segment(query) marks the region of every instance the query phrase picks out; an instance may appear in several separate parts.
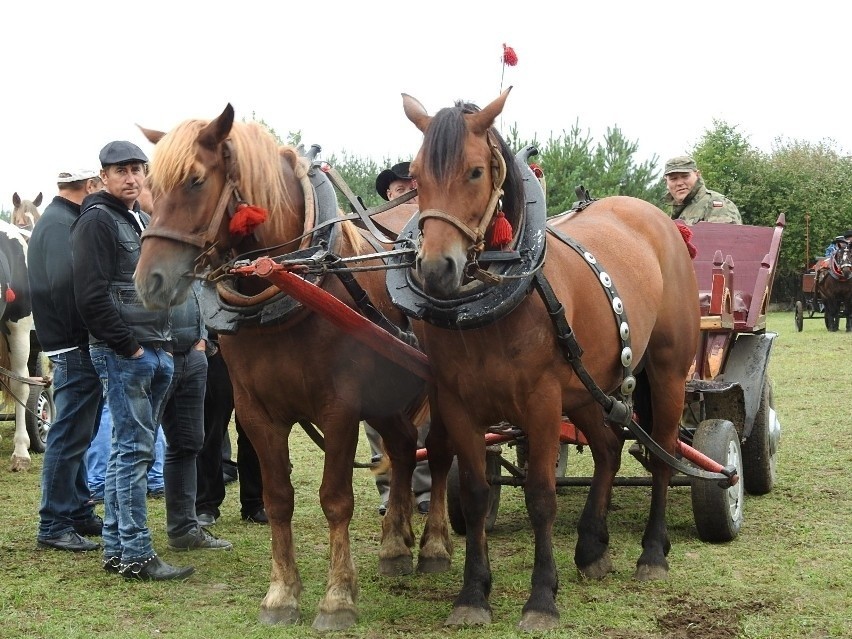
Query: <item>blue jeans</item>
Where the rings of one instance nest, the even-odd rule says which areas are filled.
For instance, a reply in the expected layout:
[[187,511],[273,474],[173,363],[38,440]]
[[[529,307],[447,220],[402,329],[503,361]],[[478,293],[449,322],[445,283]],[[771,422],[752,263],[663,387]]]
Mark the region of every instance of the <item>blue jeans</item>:
[[48,432],[42,471],[42,494],[39,516],[38,539],[45,540],[73,531],[73,523],[91,518],[95,513],[89,499],[85,453],[98,427],[98,417],[103,395],[101,383],[87,350],[80,348],[50,357],[54,367],[53,385],[56,416]]
[[[107,466],[110,453],[112,433],[112,418],[107,402],[104,401],[97,433],[89,447],[86,457],[88,476],[87,482],[91,498],[97,501],[103,501]],[[165,437],[162,429],[158,429],[155,447],[154,461],[147,475],[149,493],[164,490],[163,468],[166,444]]]
[[204,403],[208,363],[205,352],[191,349],[186,354],[174,354],[174,373],[162,416],[162,423],[167,442],[164,470],[167,531],[169,537],[174,538],[185,534],[199,527],[195,506],[197,491],[196,459],[204,444]]
[[143,354],[137,358],[124,357],[105,346],[91,346],[92,360],[106,391],[106,397],[113,419],[113,431],[105,484],[103,542],[105,557],[120,557],[123,563],[132,563],[146,560],[154,554],[150,531],[147,525],[147,472],[153,462],[156,432],[162,407],[171,379],[173,368],[172,357],[160,348],[143,347]]

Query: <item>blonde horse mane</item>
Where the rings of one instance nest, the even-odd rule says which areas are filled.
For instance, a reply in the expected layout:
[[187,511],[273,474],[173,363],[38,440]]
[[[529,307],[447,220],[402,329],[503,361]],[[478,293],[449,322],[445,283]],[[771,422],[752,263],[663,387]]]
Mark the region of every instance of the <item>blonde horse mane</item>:
[[[294,147],[287,145],[279,145],[271,133],[262,125],[256,122],[234,122],[229,136],[239,177],[238,186],[243,198],[251,204],[269,211],[270,215],[263,229],[268,234],[278,234],[284,230],[285,217],[281,213],[292,204],[292,198],[287,188],[281,164],[282,159],[289,163],[299,181],[303,184],[309,167],[308,161],[300,155]],[[206,178],[206,168],[196,160],[196,143],[199,133],[210,121],[195,119],[184,121],[164,136],[155,146],[149,177],[150,186],[155,198],[160,194],[174,189],[191,177],[202,179]],[[360,237],[356,228],[350,222],[343,222],[343,232],[354,248],[359,245]]]

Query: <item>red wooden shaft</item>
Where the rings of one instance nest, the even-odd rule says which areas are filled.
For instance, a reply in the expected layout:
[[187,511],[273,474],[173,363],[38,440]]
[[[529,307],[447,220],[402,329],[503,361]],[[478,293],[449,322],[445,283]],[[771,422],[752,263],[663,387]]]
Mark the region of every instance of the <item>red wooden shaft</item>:
[[345,332],[351,335],[381,355],[427,381],[431,381],[431,371],[426,355],[388,333],[329,293],[300,277],[289,272],[270,258],[259,258],[252,265],[235,269],[235,273],[252,274],[267,279],[283,291]]

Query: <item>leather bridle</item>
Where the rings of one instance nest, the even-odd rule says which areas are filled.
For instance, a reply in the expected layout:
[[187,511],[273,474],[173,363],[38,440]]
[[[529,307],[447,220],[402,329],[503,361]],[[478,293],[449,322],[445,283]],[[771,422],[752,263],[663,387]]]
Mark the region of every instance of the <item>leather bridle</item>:
[[223,142],[222,154],[225,165],[225,174],[226,178],[212,217],[205,230],[199,233],[188,233],[164,227],[147,227],[141,234],[142,241],[148,237],[156,237],[168,239],[200,248],[202,253],[195,260],[196,270],[209,262],[212,254],[218,250],[218,242],[216,238],[226,211],[229,217],[233,217],[238,205],[244,201],[238,189],[238,182],[239,176],[230,139]]
[[475,263],[478,257],[485,249],[485,234],[495,214],[502,206],[503,186],[507,173],[507,167],[496,138],[490,129],[487,133],[487,140],[491,153],[492,160],[491,165],[493,182],[491,196],[487,205],[482,219],[476,228],[472,228],[454,216],[438,209],[430,209],[422,210],[419,214],[419,228],[421,232],[426,219],[439,219],[458,229],[471,243],[467,250],[468,260]]

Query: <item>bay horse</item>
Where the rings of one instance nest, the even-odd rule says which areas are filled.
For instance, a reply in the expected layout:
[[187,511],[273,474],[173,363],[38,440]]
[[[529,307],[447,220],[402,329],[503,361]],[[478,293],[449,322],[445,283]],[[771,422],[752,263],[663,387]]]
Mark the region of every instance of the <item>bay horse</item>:
[[13,195],[13,210],[11,218],[12,224],[29,232],[31,232],[40,215],[38,208],[41,205],[43,196],[41,192],[32,200],[21,199],[16,191]]
[[29,378],[28,361],[30,357],[31,335],[34,329],[26,260],[27,238],[18,227],[0,220],[0,367],[9,370],[21,380],[5,375],[0,376],[0,397],[7,402],[14,402],[15,422],[14,446],[11,458],[11,470],[15,472],[27,470],[31,463],[29,450],[31,441],[27,430],[25,414],[30,388],[22,379]]
[[[516,250],[523,257],[526,247],[516,244],[525,209],[522,167],[534,179],[527,166],[519,167],[493,124],[505,105],[508,89],[483,109],[462,102],[430,116],[419,101],[403,93],[404,114],[425,136],[410,168],[418,184],[421,240],[410,279],[423,290],[425,349],[433,371],[435,400],[458,460],[462,485],[461,499],[466,528],[466,552],[463,584],[446,623],[450,625],[491,623],[489,599],[492,579],[484,530],[489,488],[485,472],[484,435],[488,425],[506,420],[524,430],[530,448],[524,498],[533,530],[535,551],[530,595],[522,610],[521,630],[553,629],[560,617],[555,601],[559,581],[551,547],[556,507],[555,471],[561,419],[565,414],[588,438],[595,464],[589,497],[579,520],[575,562],[582,576],[600,579],[612,569],[608,548],[607,512],[624,441],[623,429],[613,425],[582,379],[586,375],[606,393],[620,393],[653,438],[668,454],[674,454],[689,372],[700,336],[697,284],[687,248],[673,220],[653,205],[627,196],[585,202],[586,207],[551,221],[531,237],[546,235],[546,260],[529,268],[529,284],[516,307],[487,322],[481,318],[466,328],[445,320],[453,300],[474,298],[476,287],[498,286],[478,263],[490,253]],[[670,544],[664,513],[672,468],[652,456],[652,497],[635,576],[642,580],[666,577]],[[495,241],[499,223],[515,233]],[[580,368],[569,365],[568,358],[579,360]],[[430,313],[443,320],[432,323]]]
[[846,332],[852,332],[852,247],[849,242],[838,237],[835,241],[837,248],[831,256],[824,259],[815,266],[816,273],[814,295],[823,300],[824,306],[824,319],[827,329],[831,332],[838,331],[841,314],[846,318],[845,328]]
[[[379,569],[382,574],[402,574],[412,571],[411,477],[415,463],[416,431],[406,412],[424,400],[424,380],[385,359],[326,320],[297,303],[281,321],[266,321],[265,312],[291,299],[280,300],[258,312],[258,301],[282,292],[255,275],[218,288],[228,301],[213,309],[214,321],[241,305],[261,319],[243,322],[228,334],[220,334],[220,347],[233,381],[236,412],[257,451],[261,466],[265,505],[272,532],[272,575],[267,593],[261,604],[261,622],[292,624],[299,620],[302,583],[296,562],[292,520],[295,498],[291,470],[313,472],[314,468],[292,469],[288,440],[294,422],[308,420],[323,432],[325,457],[319,499],[329,526],[330,563],[326,591],[313,624],[318,630],[344,629],[356,621],[358,588],[348,529],[353,512],[352,474],[361,418],[380,431],[393,466],[390,501],[382,523]],[[145,233],[135,276],[137,291],[146,305],[160,307],[181,303],[194,272],[218,266],[237,254],[269,255],[322,253],[344,257],[376,253],[377,247],[349,221],[335,219],[327,248],[317,243],[320,200],[328,189],[333,203],[332,219],[342,216],[329,180],[291,147],[279,147],[272,136],[258,124],[234,122],[234,110],[229,104],[215,120],[186,120],[168,133],[142,129],[147,138],[156,145],[149,177],[155,204],[150,224]],[[433,473],[432,502],[439,504],[428,515],[418,557],[418,569],[427,572],[449,569],[451,549],[445,509],[445,480]],[[356,285],[395,327],[405,327],[408,319],[389,302],[382,271],[364,270],[353,274]],[[252,231],[235,229],[235,208],[242,199],[269,216]],[[351,292],[337,276],[325,275],[314,282],[348,306],[356,308]],[[415,210],[409,205],[403,215],[407,220]],[[375,257],[363,265],[382,266]]]

